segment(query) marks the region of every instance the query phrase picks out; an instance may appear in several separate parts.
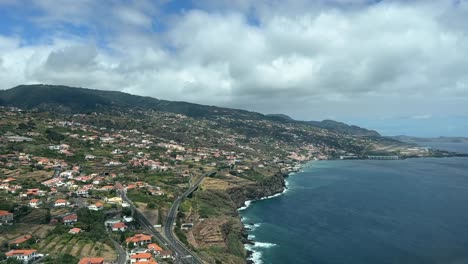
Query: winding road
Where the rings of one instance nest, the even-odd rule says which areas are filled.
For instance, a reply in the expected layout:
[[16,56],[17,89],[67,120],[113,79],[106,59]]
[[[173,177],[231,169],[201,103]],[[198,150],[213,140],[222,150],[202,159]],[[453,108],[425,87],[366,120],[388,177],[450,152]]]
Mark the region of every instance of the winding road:
[[217,172],[209,172],[202,175],[191,187],[175,200],[169,211],[163,230],[164,236],[155,230],[155,229],[144,215],[138,211],[133,203],[126,195],[124,191],[119,190],[119,193],[124,201],[126,201],[131,207],[134,212],[134,216],[138,219],[141,225],[150,233],[154,236],[158,243],[160,245],[171,250],[175,253],[176,257],[175,263],[192,264],[204,264],[203,260],[194,253],[178,240],[174,233],[173,227],[177,216],[178,209],[182,200],[189,196],[192,192],[196,190],[206,176],[214,175]]

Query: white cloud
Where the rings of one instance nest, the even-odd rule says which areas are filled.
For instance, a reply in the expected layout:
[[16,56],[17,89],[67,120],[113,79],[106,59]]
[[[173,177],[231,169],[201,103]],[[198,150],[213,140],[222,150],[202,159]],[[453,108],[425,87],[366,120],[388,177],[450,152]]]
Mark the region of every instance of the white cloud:
[[[465,0],[457,8],[446,1],[434,1],[429,4],[425,1],[388,1],[373,5],[365,5],[365,1],[342,0],[332,1],[290,1],[237,1],[230,5],[205,1],[200,7],[210,11],[190,10],[165,17],[167,30],[160,32],[148,32],[155,19],[162,19],[159,6],[149,8],[144,0],[126,7],[116,3],[109,10],[93,1],[69,6],[54,14],[47,12],[45,17],[34,17],[40,21],[90,24],[108,14],[105,20],[93,24],[97,33],[86,37],[67,37],[66,27],[52,35],[47,42],[24,45],[19,37],[0,37],[0,66],[5,70],[0,73],[3,90],[22,83],[43,82],[124,91],[174,100],[185,100],[203,103],[242,107],[269,112],[283,111],[304,119],[316,119],[328,116],[368,116],[377,114],[371,109],[380,108],[387,116],[396,113],[412,116],[439,110],[452,115],[455,110],[448,106],[455,102],[461,106],[468,95],[468,37],[462,22],[468,22],[462,11],[467,9]],[[41,0],[36,2],[43,10],[52,10],[54,1]],[[438,110],[431,106],[444,99]],[[252,23],[251,16],[256,16],[259,23]]]
[[151,19],[140,11],[131,8],[123,7],[119,7],[115,9],[116,16],[126,24],[134,25],[136,26],[147,27],[151,26]]

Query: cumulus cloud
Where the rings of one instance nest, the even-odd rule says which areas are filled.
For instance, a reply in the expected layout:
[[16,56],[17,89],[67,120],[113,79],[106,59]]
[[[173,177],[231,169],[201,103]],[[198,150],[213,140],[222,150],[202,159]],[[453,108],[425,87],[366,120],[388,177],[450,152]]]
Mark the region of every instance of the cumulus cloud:
[[[55,24],[51,36],[24,44],[25,36],[0,36],[0,65],[3,90],[17,84],[39,82],[117,90],[168,99],[246,108],[266,112],[285,112],[301,119],[318,119],[333,115],[345,119],[351,116],[368,117],[375,116],[377,107],[380,115],[400,114],[414,117],[423,112],[433,116],[435,111],[450,115],[455,113],[452,105],[468,104],[468,77],[465,70],[468,66],[468,36],[465,27],[467,19],[463,14],[468,8],[467,1],[460,1],[455,4],[449,1],[381,1],[347,0],[323,1],[198,1],[195,9],[164,14],[164,3],[152,4],[146,1],[136,1],[124,6],[115,1],[110,10],[96,1],[81,1],[58,12],[32,16],[32,21],[46,21],[42,29],[47,32],[47,23]],[[77,33],[64,26],[57,29],[56,23],[79,24],[88,29]],[[35,2],[35,7],[48,11],[56,1],[41,0]],[[97,21],[105,14],[105,21]],[[153,25],[161,27],[154,30]]]

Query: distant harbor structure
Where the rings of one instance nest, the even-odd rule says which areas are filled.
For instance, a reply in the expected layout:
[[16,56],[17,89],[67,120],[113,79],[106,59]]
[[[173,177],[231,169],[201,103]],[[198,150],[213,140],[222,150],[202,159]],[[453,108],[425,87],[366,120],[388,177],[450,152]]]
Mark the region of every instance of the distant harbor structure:
[[395,156],[368,156],[367,155],[368,159],[375,160],[398,160],[400,159],[399,156],[393,155]]
[[380,160],[399,160],[400,158],[399,156],[395,155],[390,156],[372,155],[367,156],[349,155],[344,155],[339,157],[341,158],[339,159],[344,160],[361,159]]
[[360,159],[360,157],[356,155],[344,155],[340,156],[341,161],[342,160],[355,159]]

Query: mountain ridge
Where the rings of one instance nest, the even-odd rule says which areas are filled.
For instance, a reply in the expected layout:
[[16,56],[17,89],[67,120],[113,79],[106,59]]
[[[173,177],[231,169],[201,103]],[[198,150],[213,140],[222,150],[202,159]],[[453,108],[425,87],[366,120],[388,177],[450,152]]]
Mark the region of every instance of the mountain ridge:
[[266,115],[252,111],[199,104],[181,101],[173,101],[163,100],[152,97],[135,95],[118,91],[109,91],[60,85],[32,84],[34,85],[21,85],[5,90],[0,90],[0,105],[6,105],[29,109],[36,109],[45,111],[50,110],[73,114],[89,112],[120,110],[127,110],[136,108],[180,114],[198,118],[210,118],[216,116],[221,116],[239,118],[246,118],[254,120],[259,120],[263,119],[304,124],[336,132],[357,136],[364,136],[381,137],[378,132],[332,120],[314,121],[301,121],[295,120],[288,116],[283,114],[274,114]]

